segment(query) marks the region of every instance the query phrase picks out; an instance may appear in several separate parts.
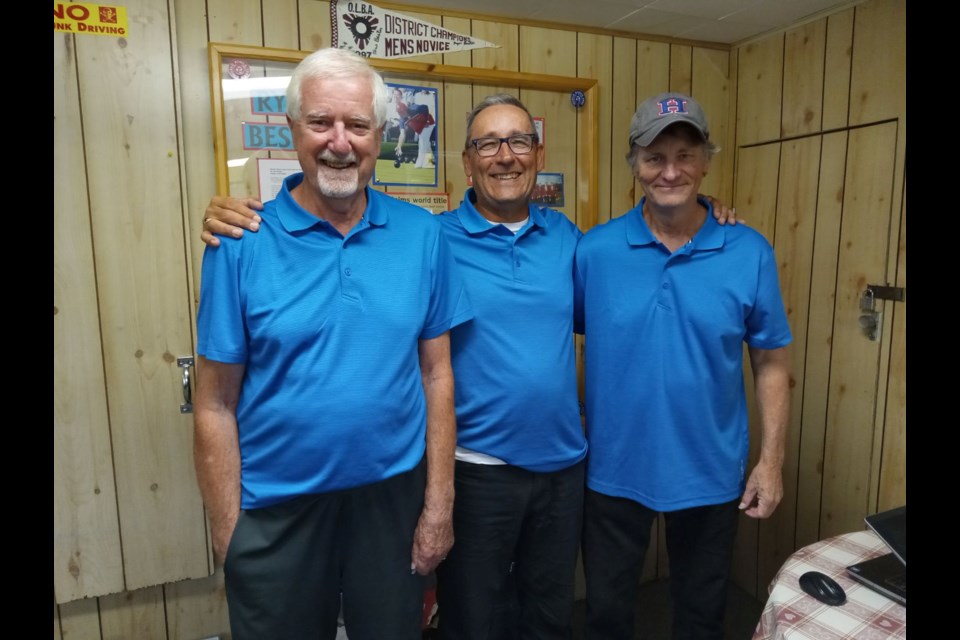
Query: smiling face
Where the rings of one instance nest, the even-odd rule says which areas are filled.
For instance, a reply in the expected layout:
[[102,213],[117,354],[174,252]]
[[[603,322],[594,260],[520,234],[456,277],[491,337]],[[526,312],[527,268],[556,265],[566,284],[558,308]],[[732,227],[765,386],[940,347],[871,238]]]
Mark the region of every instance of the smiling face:
[[[466,175],[472,178],[478,211],[489,219],[500,222],[521,220],[528,215],[527,207],[536,183],[537,172],[543,168],[542,145],[536,145],[528,154],[515,154],[504,142],[495,156],[481,157],[473,145],[469,143],[462,156]],[[528,115],[524,110],[512,105],[493,105],[479,112],[474,119],[467,139],[486,137],[506,137],[516,134],[535,134]]]
[[288,119],[299,161],[304,173],[304,184],[320,203],[346,199],[360,195],[372,176],[380,147],[380,130],[374,127],[375,121],[372,106],[372,91],[367,78],[346,78],[305,79],[301,85],[300,118],[295,120]]
[[694,133],[681,126],[673,126],[658,135],[649,146],[637,149],[634,161],[634,173],[646,196],[646,204],[662,209],[674,209],[695,204],[700,185],[709,167],[709,160],[705,142]]

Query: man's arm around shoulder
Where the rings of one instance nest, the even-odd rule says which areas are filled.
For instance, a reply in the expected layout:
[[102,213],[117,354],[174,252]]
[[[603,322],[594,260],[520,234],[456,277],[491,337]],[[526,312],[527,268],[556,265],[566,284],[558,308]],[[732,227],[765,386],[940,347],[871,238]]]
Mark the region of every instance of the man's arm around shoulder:
[[456,434],[454,403],[454,381],[450,358],[450,346],[449,331],[435,338],[419,340],[419,355],[427,412],[426,439],[427,474],[424,506],[415,531],[412,552],[412,569],[423,575],[428,574],[442,561],[453,544],[453,530],[452,517],[454,493],[453,477]]
[[750,347],[749,352],[755,383],[755,393],[761,420],[762,435],[760,459],[748,478],[740,507],[748,516],[756,518],[767,518],[773,513],[783,496],[782,469],[785,454],[786,432],[789,419],[790,401],[789,372],[789,356],[785,347],[767,350]]
[[194,411],[194,462],[201,493],[211,525],[211,535],[216,561],[222,564],[240,512],[240,455],[236,411],[245,368],[243,364],[231,364],[214,361],[201,357],[198,362],[197,393]]

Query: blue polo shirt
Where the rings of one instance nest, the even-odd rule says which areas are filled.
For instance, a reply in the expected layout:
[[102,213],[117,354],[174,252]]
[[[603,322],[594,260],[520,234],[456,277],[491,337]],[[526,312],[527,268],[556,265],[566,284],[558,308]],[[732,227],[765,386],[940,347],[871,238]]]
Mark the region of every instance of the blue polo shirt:
[[435,338],[474,315],[438,221],[422,210],[367,188],[368,205],[361,220],[344,238],[334,227],[301,208],[289,193],[304,177],[300,174],[288,177],[276,199],[265,204],[260,231],[238,239],[222,238],[220,247],[205,249],[198,323],[198,352],[210,360],[246,365],[237,413],[241,458],[242,509],[266,507],[298,495],[326,492],[374,483],[412,469],[424,455],[426,409],[419,365],[418,340]]
[[501,225],[492,225],[475,209],[471,188],[458,209],[441,215],[444,231],[465,281],[476,315],[472,322],[454,328],[450,335],[455,382],[458,445],[502,459],[509,464],[540,473],[566,468],[585,458],[586,444],[579,416],[573,328],[573,258],[581,231],[559,211],[529,205],[529,222],[515,234]]
[[762,349],[782,348],[792,340],[782,301],[772,247],[758,232],[743,225],[720,226],[709,211],[704,225],[691,241],[672,255],[652,234],[642,215],[643,200],[634,210],[588,232],[579,245],[576,258],[576,330],[586,334],[586,399],[587,433],[590,446],[587,473],[587,487],[604,494],[632,499],[654,510],[667,511],[726,502],[741,497],[748,458],[748,423],[743,374],[743,344]]

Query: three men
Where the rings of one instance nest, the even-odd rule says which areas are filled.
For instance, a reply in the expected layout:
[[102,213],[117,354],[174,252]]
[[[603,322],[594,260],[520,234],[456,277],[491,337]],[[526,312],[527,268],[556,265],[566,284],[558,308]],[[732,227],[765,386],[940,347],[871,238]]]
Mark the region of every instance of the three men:
[[[581,232],[560,213],[529,204],[543,156],[530,114],[515,97],[500,95],[487,98],[471,112],[462,163],[474,184],[457,210],[439,216],[477,314],[473,322],[451,329],[451,349],[455,376],[458,439],[454,515],[456,544],[438,571],[442,638],[570,637],[574,570],[582,514],[584,439],[578,415],[572,330],[574,307],[573,257]],[[220,207],[245,208],[234,199],[214,199],[207,216],[231,218]],[[209,219],[207,229],[226,230]]]
[[[715,150],[701,106],[688,96],[668,92],[641,103],[631,122],[628,160],[645,194],[635,209],[587,233],[578,245],[575,274],[577,331],[586,335],[586,416],[589,451],[585,502],[583,552],[587,591],[587,637],[591,640],[632,638],[640,570],[656,513],[664,512],[674,608],[674,638],[722,638],[726,588],[739,510],[757,519],[770,516],[782,497],[781,471],[789,406],[789,365],[784,347],[792,340],[780,294],[773,250],[759,233],[744,226],[722,227],[713,220],[710,204],[696,195]],[[748,345],[762,427],[761,457],[744,484],[748,453],[747,411],[742,368],[744,342]]]
[[287,92],[288,122],[303,173],[289,176],[277,198],[264,207],[262,232],[223,242],[205,253],[198,327],[200,360],[195,421],[195,455],[198,478],[211,523],[215,555],[223,560],[232,632],[235,638],[334,638],[341,602],[350,639],[419,638],[423,585],[421,577],[435,568],[452,545],[454,413],[448,332],[473,316],[439,222],[418,209],[367,188],[379,151],[388,92],[382,80],[361,58],[340,50],[326,48],[308,56],[295,70]]

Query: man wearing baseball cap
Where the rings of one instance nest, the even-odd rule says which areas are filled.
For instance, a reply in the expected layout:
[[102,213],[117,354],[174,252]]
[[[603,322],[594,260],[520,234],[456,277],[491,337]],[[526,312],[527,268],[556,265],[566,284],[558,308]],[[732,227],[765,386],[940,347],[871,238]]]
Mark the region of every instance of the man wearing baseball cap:
[[[770,517],[782,497],[781,471],[789,406],[789,365],[785,347],[792,339],[780,293],[773,249],[759,233],[743,225],[721,226],[713,219],[711,204],[696,195],[717,148],[710,140],[706,115],[693,97],[667,92],[644,101],[630,124],[628,161],[645,194],[636,208],[588,232],[577,247],[575,270],[575,330],[586,335],[586,423],[589,448],[584,518],[583,554],[587,591],[587,639],[632,639],[640,571],[657,513],[664,513],[674,609],[673,638],[721,639],[728,577],[739,512],[755,518]],[[758,464],[748,471],[748,421],[743,372],[743,342],[750,353],[762,439]]]

